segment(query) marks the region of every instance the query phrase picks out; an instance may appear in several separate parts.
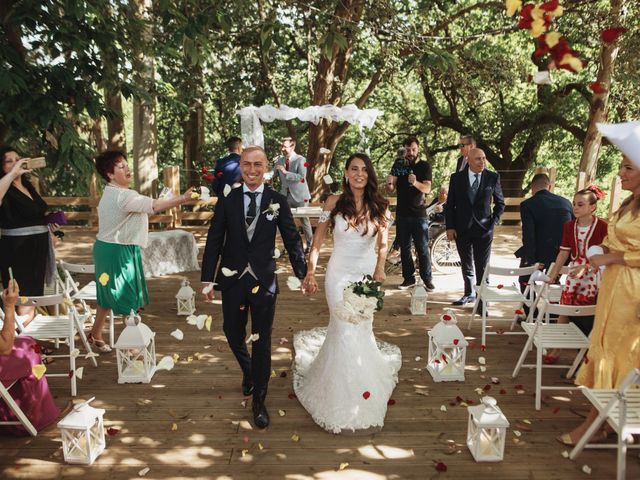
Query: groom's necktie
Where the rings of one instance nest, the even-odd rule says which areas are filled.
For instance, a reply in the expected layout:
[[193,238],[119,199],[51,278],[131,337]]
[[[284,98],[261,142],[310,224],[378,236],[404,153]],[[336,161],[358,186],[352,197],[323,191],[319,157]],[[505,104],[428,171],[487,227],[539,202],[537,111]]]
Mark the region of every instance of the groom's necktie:
[[479,183],[480,173],[476,173],[474,174],[475,178],[471,186],[470,196],[472,200],[472,201],[476,199],[475,198],[479,188]]
[[246,215],[246,222],[247,226],[250,226],[257,214],[256,209],[257,211],[256,199],[259,192],[245,192],[245,195],[249,195],[250,201],[249,206]]

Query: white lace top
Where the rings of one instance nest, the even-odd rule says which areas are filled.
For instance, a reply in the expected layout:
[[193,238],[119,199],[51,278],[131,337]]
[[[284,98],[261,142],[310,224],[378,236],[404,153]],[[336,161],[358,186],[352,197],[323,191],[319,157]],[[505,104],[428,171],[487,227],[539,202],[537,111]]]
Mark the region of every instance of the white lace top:
[[132,245],[147,246],[148,238],[148,215],[153,213],[153,199],[142,195],[133,190],[107,185],[100,200],[98,207],[99,229],[97,239],[103,242]]

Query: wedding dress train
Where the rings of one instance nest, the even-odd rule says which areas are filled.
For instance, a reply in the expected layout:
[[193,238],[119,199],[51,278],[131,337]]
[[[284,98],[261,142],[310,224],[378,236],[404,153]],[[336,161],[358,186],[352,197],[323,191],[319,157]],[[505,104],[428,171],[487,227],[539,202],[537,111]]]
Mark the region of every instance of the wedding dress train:
[[383,426],[388,401],[397,382],[401,361],[400,349],[396,346],[376,339],[372,331],[373,318],[357,324],[350,323],[336,314],[336,305],[342,300],[344,288],[351,282],[362,280],[363,275],[373,275],[377,258],[375,250],[376,238],[370,225],[368,234],[362,236],[362,226],[357,229],[349,228],[343,217],[336,216],[333,232],[334,244],[332,254],[327,267],[325,288],[330,317],[328,326],[299,332],[294,337],[295,357],[293,371],[293,383],[296,396],[318,425],[334,434],[346,430],[356,431]]

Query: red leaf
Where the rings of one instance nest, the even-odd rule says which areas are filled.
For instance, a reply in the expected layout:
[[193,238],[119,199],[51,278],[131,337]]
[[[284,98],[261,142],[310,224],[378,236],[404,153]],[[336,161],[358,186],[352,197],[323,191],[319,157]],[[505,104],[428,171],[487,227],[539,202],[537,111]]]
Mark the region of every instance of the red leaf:
[[113,427],[109,427],[108,429],[107,427],[107,434],[110,436],[114,436],[119,434],[121,430]]
[[589,87],[595,94],[601,94],[607,91],[602,85],[601,83],[596,81],[590,84]]
[[367,400],[370,396],[371,395],[369,391],[365,391],[362,395],[365,400]]
[[441,472],[446,472],[447,470],[447,466],[445,463],[441,462],[437,462],[434,467],[436,471]]
[[500,392],[500,394],[505,395],[503,394],[507,394],[507,391],[505,389],[501,389]]
[[454,339],[453,342],[454,345],[458,345],[459,341],[459,339]]
[[504,288],[504,285],[503,284],[499,284],[498,283],[497,288],[500,289]]
[[282,378],[286,378],[287,377],[287,373],[286,371],[282,371],[280,374],[281,379]]
[[311,165],[307,162],[304,162],[304,167],[308,167]]
[[392,406],[395,405],[396,401],[393,399],[389,399],[387,403],[388,406]]
[[621,34],[627,31],[624,27],[612,27],[607,29],[606,29],[601,32],[601,39],[606,43],[612,43],[616,41]]

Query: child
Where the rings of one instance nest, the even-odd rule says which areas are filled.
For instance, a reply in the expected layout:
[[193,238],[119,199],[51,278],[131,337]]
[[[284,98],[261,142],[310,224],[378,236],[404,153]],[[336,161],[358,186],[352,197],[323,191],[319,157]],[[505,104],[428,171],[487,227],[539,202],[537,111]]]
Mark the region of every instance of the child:
[[[550,282],[554,282],[558,276],[561,268],[566,264],[567,259],[571,259],[569,265],[571,269],[562,292],[560,304],[567,305],[596,305],[600,273],[590,270],[587,255],[589,247],[601,244],[607,233],[607,222],[595,216],[594,214],[598,200],[604,197],[605,193],[594,184],[578,192],[573,197],[573,212],[576,218],[564,224],[562,242],[553,269],[549,274]],[[558,351],[553,351],[544,357],[544,363],[549,364],[555,364],[558,358]],[[569,319],[565,316],[560,316],[557,323],[568,323]]]

